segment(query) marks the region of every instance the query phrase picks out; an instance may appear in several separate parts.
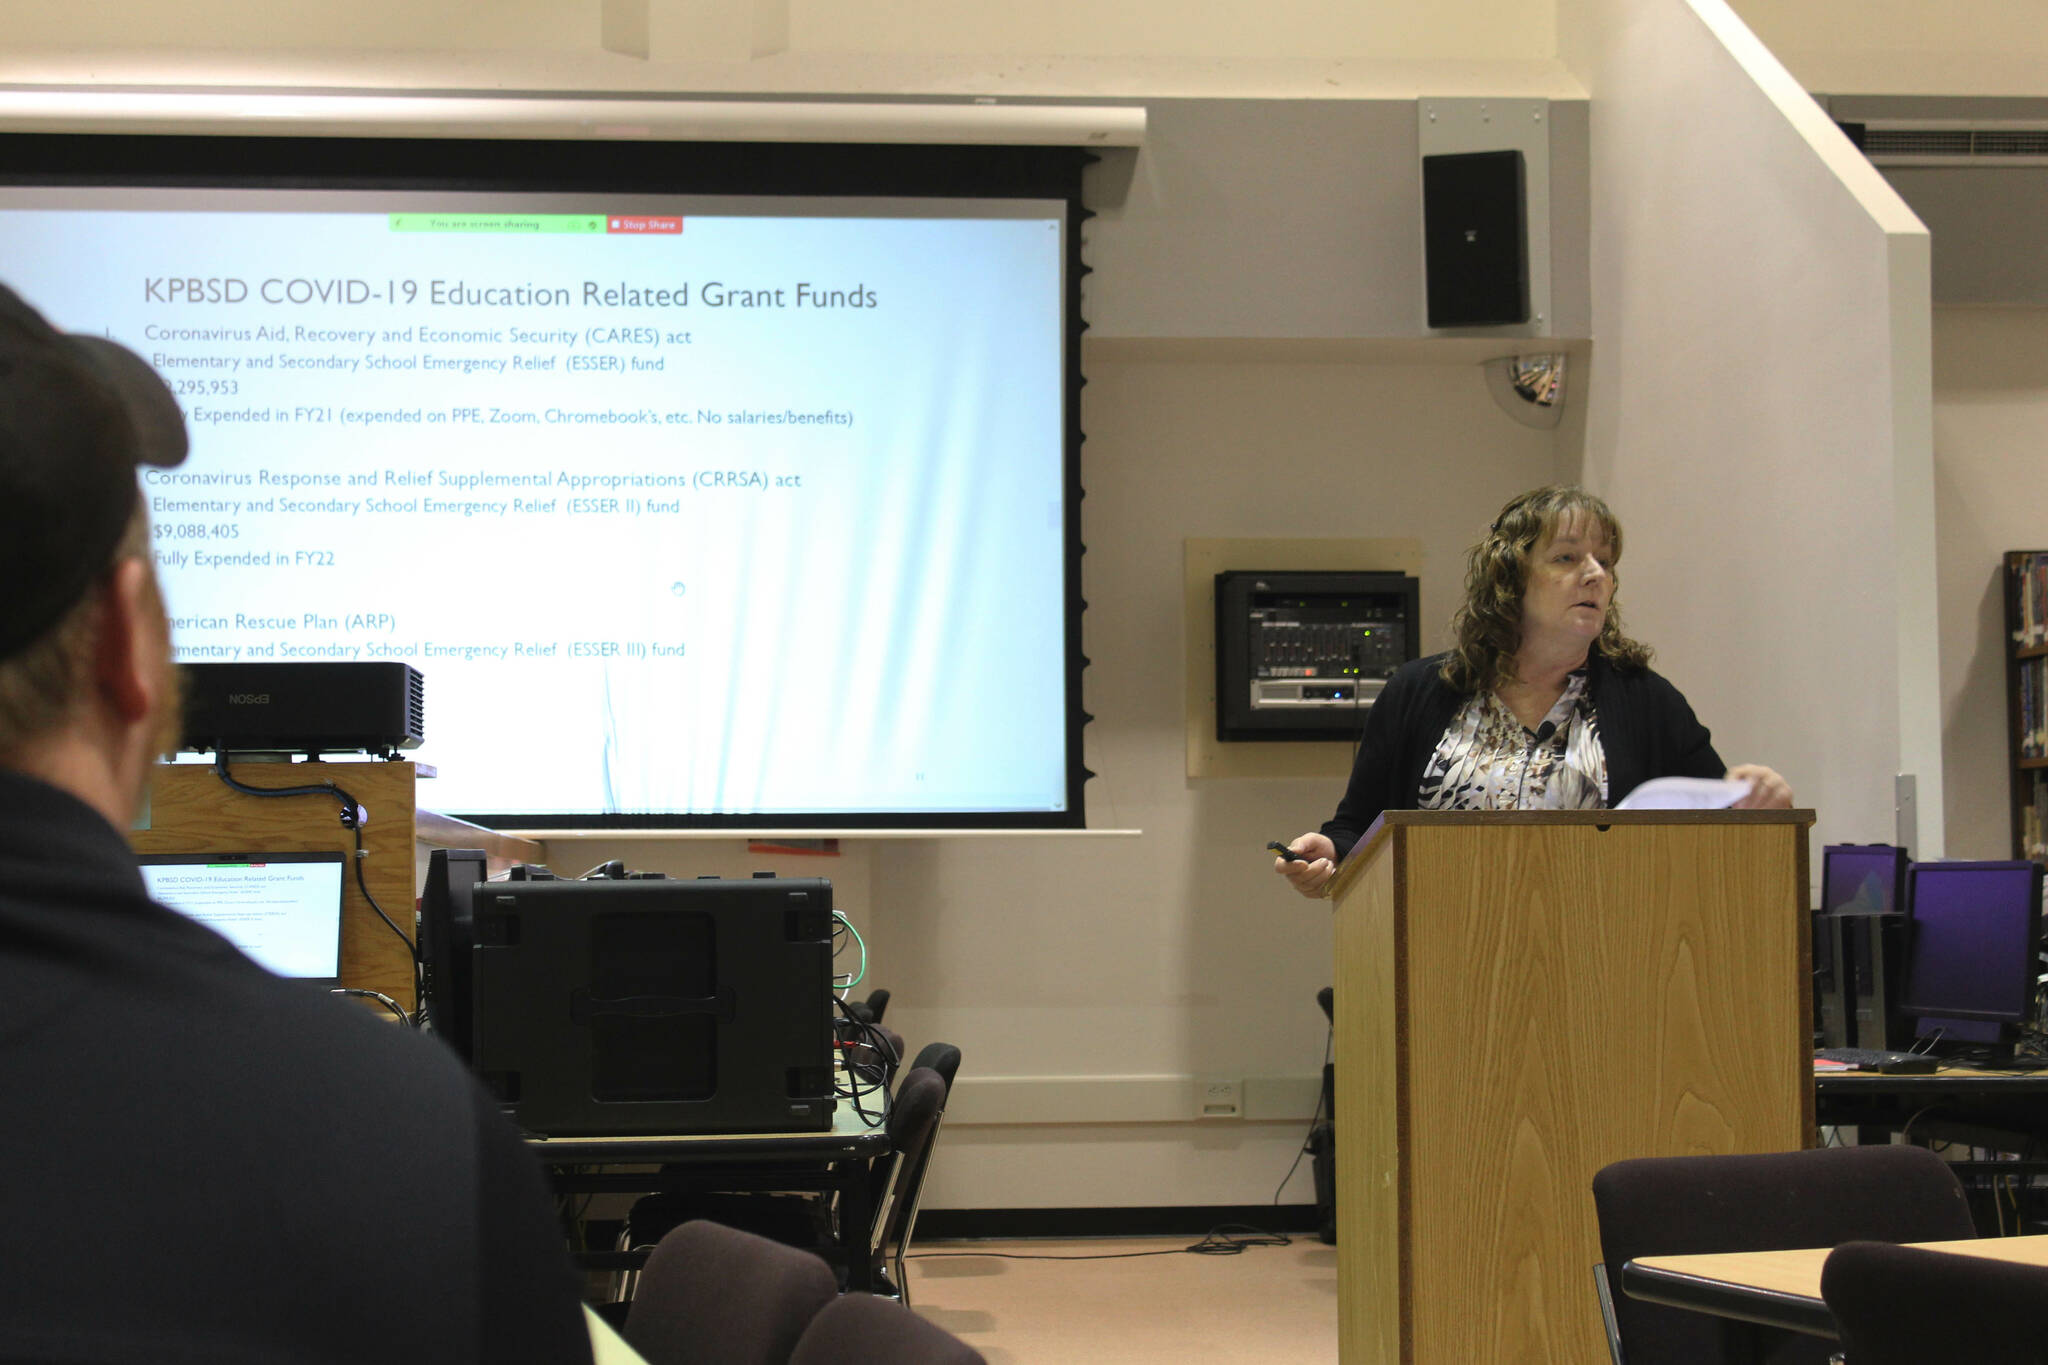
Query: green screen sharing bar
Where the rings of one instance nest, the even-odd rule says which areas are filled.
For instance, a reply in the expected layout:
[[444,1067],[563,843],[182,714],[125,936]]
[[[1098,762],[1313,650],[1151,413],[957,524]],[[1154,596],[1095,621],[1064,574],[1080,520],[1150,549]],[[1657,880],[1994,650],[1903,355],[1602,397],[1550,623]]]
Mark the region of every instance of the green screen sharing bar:
[[608,228],[605,215],[561,214],[464,214],[394,213],[389,215],[389,229],[394,232],[546,234],[604,234]]

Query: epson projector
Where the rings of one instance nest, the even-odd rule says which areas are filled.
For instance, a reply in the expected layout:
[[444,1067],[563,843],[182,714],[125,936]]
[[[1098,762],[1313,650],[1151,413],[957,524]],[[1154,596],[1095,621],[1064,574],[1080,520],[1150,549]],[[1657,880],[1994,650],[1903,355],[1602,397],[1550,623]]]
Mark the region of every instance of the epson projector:
[[387,755],[417,747],[423,740],[423,677],[405,662],[382,662],[198,663],[182,665],[187,687],[181,748],[190,751],[274,751],[310,754],[364,752]]

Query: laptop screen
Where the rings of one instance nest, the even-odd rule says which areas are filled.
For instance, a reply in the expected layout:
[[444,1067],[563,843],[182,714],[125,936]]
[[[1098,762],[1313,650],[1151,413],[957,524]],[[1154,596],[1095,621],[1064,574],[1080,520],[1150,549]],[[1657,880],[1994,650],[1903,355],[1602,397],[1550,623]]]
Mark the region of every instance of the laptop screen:
[[339,985],[345,854],[340,852],[171,855],[146,855],[138,859],[152,899],[215,930],[261,966],[278,975]]

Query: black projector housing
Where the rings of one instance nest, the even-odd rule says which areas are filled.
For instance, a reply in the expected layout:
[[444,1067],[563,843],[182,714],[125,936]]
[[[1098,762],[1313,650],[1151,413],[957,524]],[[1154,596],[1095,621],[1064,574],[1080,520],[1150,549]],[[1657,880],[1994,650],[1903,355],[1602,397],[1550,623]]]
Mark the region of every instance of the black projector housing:
[[181,748],[191,751],[276,751],[315,754],[330,752],[388,754],[417,747],[423,740],[423,677],[404,662],[379,662],[199,663],[181,665],[187,683]]

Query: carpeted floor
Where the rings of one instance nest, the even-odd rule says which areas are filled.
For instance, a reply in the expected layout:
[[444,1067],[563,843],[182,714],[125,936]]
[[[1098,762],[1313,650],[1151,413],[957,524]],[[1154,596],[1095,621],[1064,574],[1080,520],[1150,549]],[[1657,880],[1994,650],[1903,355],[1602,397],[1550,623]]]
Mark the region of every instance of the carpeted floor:
[[1041,1256],[1163,1250],[1190,1245],[1192,1238],[1088,1241],[919,1243],[910,1265],[911,1298],[916,1311],[975,1346],[992,1365],[1063,1365],[1068,1362],[1102,1362],[1107,1365],[1292,1365],[1337,1359],[1336,1249],[1308,1235],[1285,1247],[1253,1246],[1236,1255],[1166,1255],[1100,1260],[998,1259],[991,1251]]

